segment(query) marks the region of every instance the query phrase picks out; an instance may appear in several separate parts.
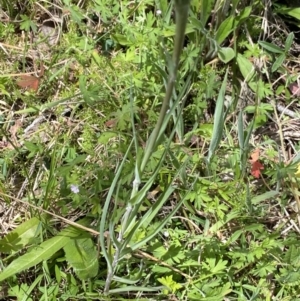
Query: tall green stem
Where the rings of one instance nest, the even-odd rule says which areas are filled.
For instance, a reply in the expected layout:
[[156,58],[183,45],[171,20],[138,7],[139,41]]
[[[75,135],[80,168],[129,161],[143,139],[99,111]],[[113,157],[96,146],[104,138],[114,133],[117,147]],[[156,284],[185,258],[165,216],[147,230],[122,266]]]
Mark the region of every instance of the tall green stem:
[[176,30],[174,48],[172,64],[167,84],[165,97],[163,101],[158,120],[156,125],[149,139],[143,159],[141,165],[141,173],[142,173],[151,155],[157,146],[159,136],[165,117],[170,106],[170,100],[171,100],[175,82],[182,49],[185,35],[185,31],[188,19],[188,15],[190,3],[190,0],[175,0],[176,26]]

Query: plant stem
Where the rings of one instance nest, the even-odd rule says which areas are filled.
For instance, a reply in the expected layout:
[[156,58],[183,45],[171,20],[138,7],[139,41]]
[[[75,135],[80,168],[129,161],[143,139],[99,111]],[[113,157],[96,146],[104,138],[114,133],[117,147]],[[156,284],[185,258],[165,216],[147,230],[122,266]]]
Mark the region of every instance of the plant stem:
[[151,155],[157,146],[157,142],[159,141],[160,132],[167,112],[170,107],[170,101],[172,97],[173,90],[175,82],[182,49],[185,35],[185,31],[188,19],[188,15],[190,3],[190,0],[175,0],[176,24],[176,30],[174,47],[173,58],[172,64],[167,84],[165,97],[163,101],[158,120],[156,125],[149,139],[146,147],[146,151],[142,161],[140,169],[142,173]]
[[[188,15],[190,0],[175,0],[176,22],[176,28],[174,49],[167,86],[166,89],[166,93],[162,105],[157,123],[148,141],[142,163],[141,162],[140,174],[142,174],[147,163],[151,155],[157,146],[162,131],[162,127],[166,117],[167,112],[170,107],[170,103],[172,96],[178,68],[185,35],[185,30],[188,18]],[[104,291],[105,295],[109,292],[109,288],[120,256],[120,250],[117,246],[111,267],[108,273],[105,285]],[[120,242],[123,240],[124,234],[128,225],[128,218],[133,208],[130,202],[127,206],[123,219],[122,226],[119,234],[118,241]],[[131,199],[137,193],[140,180],[135,178]]]

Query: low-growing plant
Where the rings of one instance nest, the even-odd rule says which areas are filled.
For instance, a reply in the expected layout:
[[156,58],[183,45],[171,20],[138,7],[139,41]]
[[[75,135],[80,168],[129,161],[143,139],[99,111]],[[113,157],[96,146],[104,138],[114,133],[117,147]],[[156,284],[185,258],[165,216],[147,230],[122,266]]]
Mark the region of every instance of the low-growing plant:
[[[1,298],[23,300],[255,300],[296,300],[299,296],[298,231],[299,193],[298,189],[299,163],[295,98],[298,94],[297,73],[294,69],[297,38],[292,32],[275,30],[274,13],[287,14],[297,19],[297,8],[288,8],[278,3],[271,7],[260,2],[196,0],[152,1],[57,1],[53,3],[34,0],[25,4],[17,1],[3,2],[1,14],[5,22],[1,24],[0,127],[1,134],[0,219],[3,232],[0,241],[1,262],[0,275]],[[45,34],[47,30],[56,33],[55,37]]]

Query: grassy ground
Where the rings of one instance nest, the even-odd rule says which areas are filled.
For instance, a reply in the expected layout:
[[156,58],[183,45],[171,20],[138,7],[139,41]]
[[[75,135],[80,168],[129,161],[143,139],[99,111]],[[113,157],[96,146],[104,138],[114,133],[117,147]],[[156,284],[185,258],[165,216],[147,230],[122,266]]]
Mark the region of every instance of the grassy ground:
[[300,88],[298,77],[299,47],[296,31],[300,20],[299,8],[261,1],[190,1],[147,0],[141,1],[92,0],[82,1],[0,0],[0,132],[0,218],[1,234],[0,299],[7,300],[241,300],[300,300],[299,185],[299,127],[298,100]]

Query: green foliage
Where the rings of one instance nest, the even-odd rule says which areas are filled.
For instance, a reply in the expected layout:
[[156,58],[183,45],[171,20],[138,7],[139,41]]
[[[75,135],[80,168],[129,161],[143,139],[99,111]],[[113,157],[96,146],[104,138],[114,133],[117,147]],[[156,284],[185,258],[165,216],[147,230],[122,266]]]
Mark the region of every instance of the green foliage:
[[[68,227],[60,232],[58,235],[51,238],[43,242],[39,245],[30,249],[27,253],[13,260],[11,264],[7,266],[5,270],[0,274],[0,282],[18,273],[34,266],[42,262],[43,261],[47,260],[62,248],[68,244],[70,240],[78,238],[82,235],[82,231],[79,230],[73,227]],[[13,244],[15,240],[12,236],[5,239],[9,244]],[[87,220],[82,220],[80,224],[87,224]],[[18,232],[22,231],[23,225],[21,225],[21,230],[15,232],[19,233]],[[78,265],[75,265],[76,270]],[[9,241],[12,240],[12,242]]]
[[74,270],[79,279],[84,280],[95,277],[98,273],[98,268],[97,251],[91,238],[84,238],[74,239],[68,242],[63,248],[66,255],[66,260]]
[[[172,293],[175,293],[178,289],[182,288],[182,285],[178,283],[175,282],[172,278],[172,276],[166,276],[168,277],[159,278],[158,281],[168,288]],[[167,295],[167,292],[166,293]]]
[[7,253],[9,254],[13,252],[16,252],[22,249],[31,242],[38,233],[39,225],[40,221],[35,217],[34,217],[22,223],[19,227],[7,234],[4,238],[0,240],[0,249],[2,253]]
[[[2,254],[0,277],[0,298],[24,300],[163,300],[172,298],[180,300],[295,300],[299,297],[298,182],[296,171],[299,167],[298,145],[289,135],[298,132],[295,122],[286,130],[290,118],[278,109],[278,99],[293,110],[295,92],[290,87],[297,82],[298,73],[294,72],[297,35],[273,29],[270,10],[298,24],[298,8],[275,3],[268,8],[260,1],[165,1],[64,0],[55,4],[33,0],[25,2],[4,0],[1,7],[5,21],[0,24],[1,51],[0,100],[1,159],[0,166],[1,225],[5,234],[0,240],[0,250]],[[259,161],[263,167],[259,179],[252,175],[254,149],[260,149]],[[38,75],[39,86],[36,92],[17,85],[19,80],[29,80]],[[49,26],[57,31],[56,42],[39,36]],[[291,153],[296,155],[292,161],[287,155]]]
[[37,27],[36,25],[29,17],[25,15],[21,15],[21,18],[22,20],[20,24],[20,29],[24,30],[28,32],[31,30],[35,32],[37,31]]

